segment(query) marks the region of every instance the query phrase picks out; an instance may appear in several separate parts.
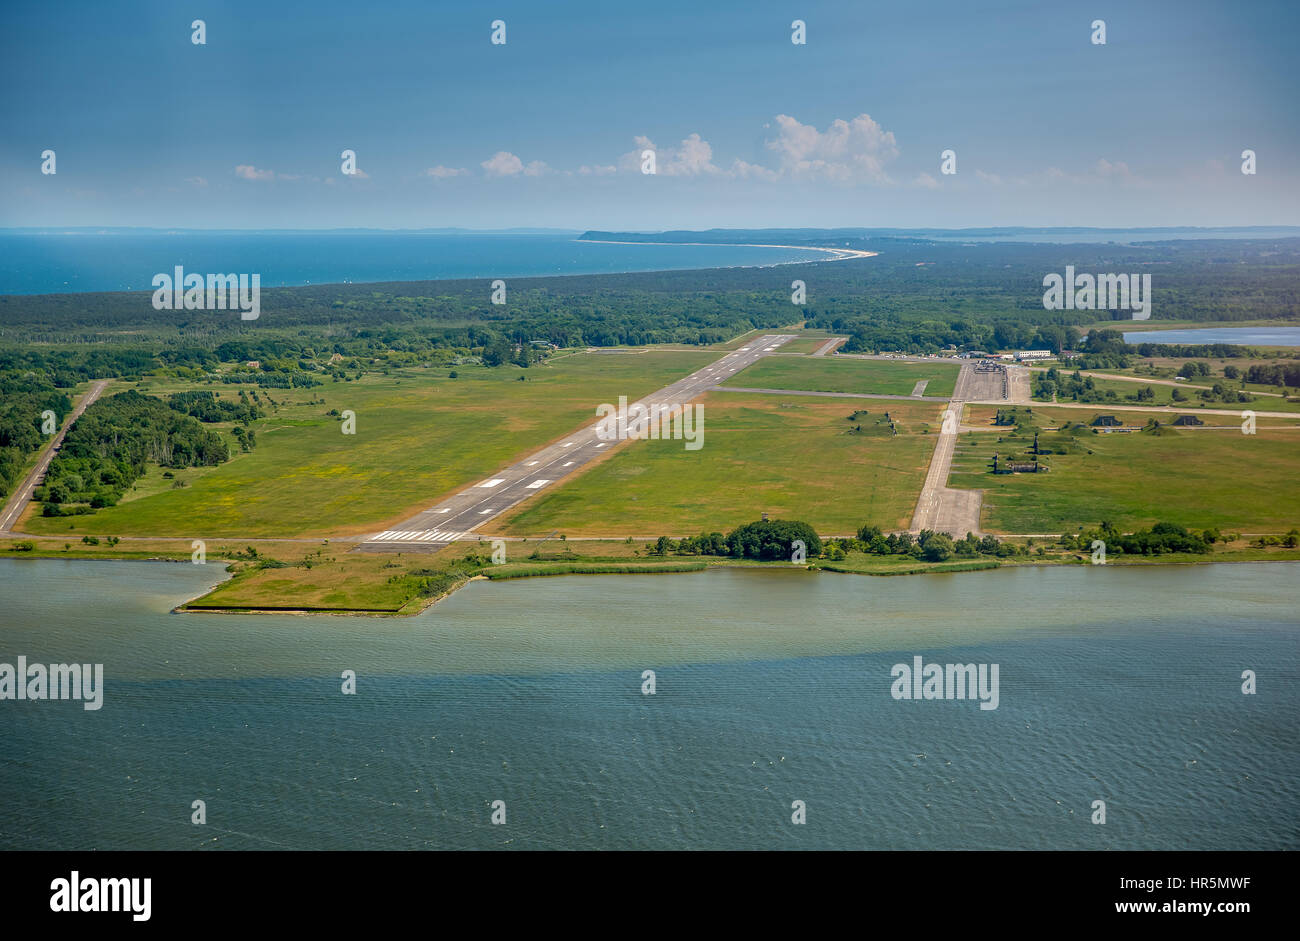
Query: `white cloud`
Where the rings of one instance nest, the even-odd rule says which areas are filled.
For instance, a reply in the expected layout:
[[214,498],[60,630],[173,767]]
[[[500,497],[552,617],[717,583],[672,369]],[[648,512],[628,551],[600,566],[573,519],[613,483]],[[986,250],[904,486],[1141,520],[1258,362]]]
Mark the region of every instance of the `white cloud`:
[[443,165],[440,165],[426,169],[422,174],[435,179],[445,179],[469,175],[470,171],[463,168],[451,168]]
[[207,179],[201,176],[195,176],[193,177],[185,178],[184,182],[186,182],[192,185],[200,187],[206,187],[208,183]]
[[711,145],[702,139],[698,133],[693,133],[682,141],[679,147],[675,149],[670,148],[666,153],[666,161],[657,157],[657,171],[670,176],[692,176],[717,174],[722,172],[712,161],[713,154]]
[[542,161],[532,161],[523,168],[523,175],[531,177],[537,177],[551,172],[551,168]]
[[633,137],[638,149],[621,155],[618,166],[625,171],[641,172],[642,154],[647,149],[655,152],[656,175],[689,177],[707,175],[724,175],[724,171],[712,162],[712,146],[697,133],[692,133],[676,147],[656,148],[653,142],[646,136]]
[[835,119],[823,133],[815,127],[802,124],[793,117],[782,114],[776,116],[777,137],[767,142],[766,147],[777,155],[780,174],[796,178],[826,179],[844,182],[860,181],[891,183],[884,166],[899,155],[899,150],[893,133],[886,131],[865,112],[849,121]]
[[612,165],[582,165],[577,172],[579,175],[588,176],[604,176],[613,174],[617,172],[617,167]]
[[520,158],[508,152],[499,151],[488,160],[479,164],[489,177],[501,177],[518,175],[523,172],[524,166]]
[[930,174],[923,172],[916,177],[914,181],[914,185],[933,190],[941,188],[938,180]]
[[268,181],[274,179],[275,175],[274,171],[268,170],[262,170],[250,165],[238,165],[234,171],[236,176],[242,179],[253,181]]
[[726,170],[715,163],[712,145],[697,133],[692,133],[675,147],[657,148],[647,136],[635,136],[636,150],[622,155],[618,161],[619,170],[640,173],[643,150],[656,152],[656,171],[659,175],[689,177],[709,176],[770,181],[781,179],[826,179],[844,182],[892,183],[884,167],[900,154],[895,137],[864,113],[848,121],[836,119],[824,132],[782,113],[775,118],[776,135],[765,143],[765,148],[776,156],[777,166],[770,167],[736,158]]

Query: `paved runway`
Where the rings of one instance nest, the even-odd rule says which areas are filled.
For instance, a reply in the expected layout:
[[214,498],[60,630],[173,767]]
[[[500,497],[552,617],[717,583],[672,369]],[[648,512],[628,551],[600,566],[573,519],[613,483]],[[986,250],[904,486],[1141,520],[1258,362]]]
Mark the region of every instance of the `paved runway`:
[[[580,430],[477,483],[458,494],[381,533],[374,534],[357,547],[357,551],[383,552],[433,550],[466,536],[520,502],[546,488],[554,485],[619,443],[602,439],[596,431],[602,422],[598,420]],[[794,335],[775,334],[758,337],[689,376],[627,406],[630,412],[634,405],[651,406],[685,405],[735,373],[794,339]]]
[[947,533],[955,538],[962,538],[968,531],[978,535],[983,492],[979,490],[951,489],[947,485],[965,404],[973,403],[1008,404],[1029,401],[1028,370],[1012,365],[994,369],[983,368],[978,364],[962,365],[949,407],[945,412],[945,417],[909,529],[915,533],[924,529]]

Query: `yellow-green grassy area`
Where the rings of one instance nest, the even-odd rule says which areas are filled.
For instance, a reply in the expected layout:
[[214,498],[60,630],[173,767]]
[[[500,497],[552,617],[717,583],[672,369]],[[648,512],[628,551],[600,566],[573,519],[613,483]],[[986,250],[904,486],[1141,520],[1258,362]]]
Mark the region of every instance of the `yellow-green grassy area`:
[[[687,452],[679,440],[628,441],[580,476],[547,491],[485,527],[485,532],[534,537],[555,531],[572,535],[642,535],[726,532],[767,512],[772,518],[802,520],[824,533],[854,532],[867,520],[887,527],[908,525],[934,445],[942,406],[936,403],[826,399],[810,397],[714,392],[702,399],[704,419],[703,447]],[[891,437],[884,419],[886,412],[895,420],[900,434]],[[851,422],[847,416],[863,408],[866,414]]]
[[477,575],[494,579],[550,575],[695,571],[727,560],[650,556],[644,544],[620,541],[510,541],[504,546],[505,556],[499,565],[493,561],[494,546],[489,542],[463,541],[430,553],[349,553],[347,544],[317,546],[289,557],[278,543],[261,549],[257,558],[242,557],[230,564],[234,576],[205,595],[182,606],[187,610],[350,612],[382,614],[413,614]]
[[778,347],[777,353],[812,353],[819,349],[831,339],[831,335],[819,336],[806,336],[802,335],[797,338],[787,342]]
[[867,394],[910,395],[916,383],[921,380],[928,380],[924,396],[951,396],[960,367],[952,364],[938,363],[912,363],[883,360],[776,357],[766,357],[729,378],[723,385],[746,387]]
[[[258,390],[280,406],[253,424],[258,446],[217,467],[174,471],[183,488],[162,477],[163,469],[154,466],[118,506],[71,518],[43,518],[30,510],[20,529],[37,534],[98,534],[240,538],[356,535],[383,529],[560,436],[596,420],[596,405],[648,394],[718,358],[714,352],[652,352],[631,356],[577,354],[549,366],[488,368],[457,366],[458,379],[448,379],[448,369],[406,368],[352,382],[332,382],[306,390]],[[158,380],[143,383],[143,391],[160,395],[195,385]],[[356,435],[346,435],[330,410],[354,411]],[[238,387],[200,384],[226,397],[236,395]]]
[[[1259,419],[1256,435],[1243,435],[1236,417],[1206,415],[1203,421],[1223,428],[1176,429],[1165,423],[1159,435],[1136,433],[1093,434],[1091,429],[1074,436],[1040,433],[1040,447],[1068,447],[1071,453],[1047,455],[1040,459],[1052,469],[1040,474],[993,475],[987,471],[993,454],[1031,461],[1024,451],[1032,442],[1032,431],[1015,438],[1014,429],[960,434],[948,486],[984,490],[982,528],[993,533],[1061,533],[1107,521],[1126,532],[1164,521],[1191,527],[1255,533],[1283,533],[1300,524],[1300,489],[1288,485],[1300,460],[1300,425],[1289,419]],[[1113,414],[1127,425],[1144,425],[1154,417],[1166,423],[1176,416],[1134,412],[1102,406],[1096,412],[1032,405],[1034,420],[1042,429],[1081,421],[1087,426],[1097,414]],[[969,406],[965,424],[991,426],[996,407]]]
[[319,555],[310,556],[302,562],[272,568],[255,561],[233,564],[234,576],[204,596],[181,606],[188,610],[298,610],[397,613],[410,606],[415,610],[459,586],[466,579],[463,573],[450,571],[442,552],[419,557],[325,550]]

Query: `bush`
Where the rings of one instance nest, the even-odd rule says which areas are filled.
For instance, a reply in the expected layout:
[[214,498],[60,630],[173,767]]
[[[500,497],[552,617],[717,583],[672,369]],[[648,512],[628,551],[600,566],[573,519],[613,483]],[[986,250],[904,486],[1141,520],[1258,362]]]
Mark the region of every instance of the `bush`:
[[930,562],[941,562],[945,561],[953,556],[955,549],[952,539],[945,533],[923,533],[922,549],[924,558]]

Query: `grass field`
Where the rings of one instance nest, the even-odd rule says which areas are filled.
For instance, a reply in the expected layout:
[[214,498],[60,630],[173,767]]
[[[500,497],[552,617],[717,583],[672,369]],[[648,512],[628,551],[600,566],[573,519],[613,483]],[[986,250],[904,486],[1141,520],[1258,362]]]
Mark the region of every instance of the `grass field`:
[[917,381],[929,380],[924,395],[929,396],[951,396],[960,366],[942,363],[908,363],[883,360],[840,360],[821,358],[767,357],[733,376],[723,384],[742,387],[871,394],[910,395]]
[[[320,610],[396,613],[411,602],[420,600],[419,580],[411,575],[412,563],[393,556],[353,553],[331,553],[313,560],[310,567],[299,564],[276,568],[246,567],[204,596],[185,605],[187,609]],[[464,579],[449,579],[437,593],[453,589]],[[429,566],[432,558],[428,556],[423,564]]]
[[[1107,520],[1126,532],[1164,520],[1195,528],[1209,527],[1250,533],[1286,531],[1300,524],[1300,490],[1289,485],[1300,459],[1300,426],[1288,419],[1259,420],[1255,436],[1240,434],[1240,423],[1229,417],[1205,416],[1207,424],[1224,424],[1227,430],[1162,428],[1162,433],[1082,434],[1075,439],[1074,453],[1051,455],[1043,459],[1052,469],[1047,474],[992,475],[986,471],[993,452],[1021,457],[1032,436],[1012,443],[1000,432],[968,432],[960,436],[948,486],[984,490],[982,527],[993,533],[1061,533]],[[1057,427],[1063,422],[1090,422],[1093,416],[1086,411],[1058,409],[1035,404],[1031,410],[1042,427]],[[967,410],[966,425],[990,424],[996,408],[973,406]],[[1115,415],[1127,424],[1144,425],[1153,415],[1101,407],[1097,411]]]
[[778,352],[785,353],[812,353],[823,346],[831,339],[831,335],[807,336],[801,335],[795,339],[787,342],[779,347]]
[[[801,519],[823,533],[851,533],[868,520],[882,526],[907,526],[934,446],[941,407],[938,403],[868,402],[716,392],[704,398],[704,445],[697,451],[685,451],[680,441],[636,441],[627,443],[579,477],[531,501],[485,527],[484,531],[525,537],[558,531],[570,535],[693,535],[705,530],[726,532],[767,512],[772,518]],[[875,424],[887,411],[899,426],[896,438]],[[854,423],[846,419],[856,409],[865,407],[870,414]],[[856,424],[863,426],[863,434],[849,434]]]
[[[1290,412],[1300,413],[1300,401],[1287,401],[1284,397],[1259,395],[1250,403],[1227,403],[1215,401],[1206,402],[1198,397],[1196,386],[1211,387],[1216,381],[1231,391],[1239,390],[1239,383],[1219,378],[1199,377],[1185,386],[1182,382],[1175,386],[1154,383],[1136,382],[1120,379],[1106,379],[1093,375],[1094,388],[1103,393],[1114,392],[1114,398],[1097,404],[1101,407],[1119,407],[1125,404],[1144,406],[1162,406],[1183,409],[1193,412],[1200,408]],[[1155,396],[1152,400],[1140,402],[1130,398],[1143,388],[1150,388]],[[1181,391],[1186,398],[1180,402],[1173,399],[1174,391]],[[1261,387],[1246,388],[1247,392],[1270,389],[1276,392],[1276,387]],[[1073,401],[1062,397],[1059,401]]]
[[[75,543],[83,533],[101,534],[246,538],[259,537],[334,536],[372,532],[434,504],[441,497],[596,418],[595,405],[650,393],[717,358],[710,352],[651,352],[632,356],[574,355],[551,365],[527,369],[457,366],[458,379],[449,379],[446,369],[408,369],[349,383],[337,382],[305,390],[268,390],[280,409],[254,424],[258,446],[217,467],[182,471],[176,475],[188,485],[177,490],[153,467],[129,500],[86,516],[50,520],[30,513],[20,528],[31,533],[67,536]],[[356,435],[344,435],[330,409],[355,411]],[[144,390],[159,395],[185,387],[181,382],[145,382]],[[207,386],[230,396],[233,387]]]

